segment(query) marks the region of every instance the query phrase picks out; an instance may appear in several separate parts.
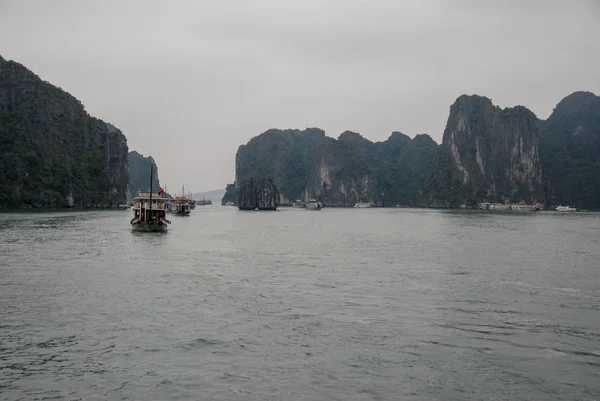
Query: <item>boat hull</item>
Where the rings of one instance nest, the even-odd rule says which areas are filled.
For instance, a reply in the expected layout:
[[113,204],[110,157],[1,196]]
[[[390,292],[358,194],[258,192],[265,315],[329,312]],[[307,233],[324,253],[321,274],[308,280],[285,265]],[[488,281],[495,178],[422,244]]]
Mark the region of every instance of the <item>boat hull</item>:
[[534,212],[538,210],[533,206],[529,205],[524,206],[522,205],[511,205],[510,208],[511,211],[520,212],[526,212],[524,213],[530,212]]
[[572,207],[566,206],[559,206],[555,208],[556,211],[561,212],[573,212],[577,211],[577,209]]
[[140,222],[142,223],[138,223],[132,224],[132,229],[133,231],[142,232],[165,232],[169,229],[167,224],[148,224],[144,222]]

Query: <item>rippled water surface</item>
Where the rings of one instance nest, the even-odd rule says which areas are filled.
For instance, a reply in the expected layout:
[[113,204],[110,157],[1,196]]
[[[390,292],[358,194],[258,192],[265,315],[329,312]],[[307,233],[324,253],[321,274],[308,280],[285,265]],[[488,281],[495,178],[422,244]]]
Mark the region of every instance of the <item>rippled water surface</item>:
[[197,208],[190,217],[173,217],[169,233],[134,233],[129,230],[130,211],[0,214],[0,400],[562,400],[600,400],[600,215],[545,213],[519,215],[404,209],[324,209],[320,212],[286,209],[276,212],[242,212],[217,205]]

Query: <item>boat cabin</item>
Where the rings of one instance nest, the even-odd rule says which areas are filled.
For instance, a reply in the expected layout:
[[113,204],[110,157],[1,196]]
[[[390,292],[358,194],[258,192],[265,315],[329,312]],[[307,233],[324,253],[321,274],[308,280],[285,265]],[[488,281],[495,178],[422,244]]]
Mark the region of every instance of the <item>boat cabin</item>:
[[138,219],[143,222],[148,221],[153,221],[157,222],[166,217],[166,203],[167,199],[162,197],[158,194],[152,193],[152,200],[150,200],[150,193],[141,193],[136,197],[134,199],[134,205],[132,208],[134,212],[134,219]]

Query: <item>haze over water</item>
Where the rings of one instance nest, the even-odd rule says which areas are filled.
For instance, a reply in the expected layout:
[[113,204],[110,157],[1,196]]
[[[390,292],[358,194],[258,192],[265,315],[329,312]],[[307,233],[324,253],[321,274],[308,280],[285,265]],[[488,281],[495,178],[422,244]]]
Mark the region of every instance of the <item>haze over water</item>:
[[173,216],[168,234],[131,233],[129,211],[26,213],[0,214],[0,399],[105,400],[400,400],[600,400],[600,214],[586,213],[566,214],[552,213],[512,214],[404,209],[325,209],[317,213],[291,209],[274,212],[244,212],[218,205],[197,208],[189,218]]

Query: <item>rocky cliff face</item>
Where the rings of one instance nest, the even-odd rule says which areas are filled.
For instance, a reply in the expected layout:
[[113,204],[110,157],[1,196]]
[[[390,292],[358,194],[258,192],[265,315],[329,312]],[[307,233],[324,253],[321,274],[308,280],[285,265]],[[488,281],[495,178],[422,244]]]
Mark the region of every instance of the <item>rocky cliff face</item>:
[[318,144],[326,138],[323,130],[316,128],[310,128],[303,131],[297,130],[283,130],[271,129],[258,136],[253,138],[245,145],[240,146],[236,155],[236,184],[251,178],[272,178],[283,197],[283,203],[286,203],[286,198],[290,196],[295,197],[304,192],[306,185],[306,178],[309,172]]
[[280,194],[276,185],[274,184],[272,179],[266,178],[257,179],[251,178],[240,183],[237,192],[237,205],[240,210],[276,210],[279,205],[280,199]]
[[451,207],[463,203],[472,204],[486,200],[510,202],[525,200],[532,202],[544,202],[544,191],[540,158],[538,120],[532,112],[521,106],[503,109],[493,105],[489,98],[463,95],[451,106],[450,113],[433,176],[425,186],[423,194],[424,203],[433,206]]
[[359,201],[372,201],[376,204],[380,203],[375,186],[376,180],[370,176],[359,149],[352,144],[340,142],[325,136],[323,129],[311,128],[303,131],[295,130],[270,130],[252,139],[245,145],[240,146],[236,156],[236,184],[251,178],[271,177],[279,189],[282,204],[290,204],[296,199],[317,198],[329,206],[349,206]]
[[109,207],[126,202],[128,194],[128,150],[126,138],[120,131],[111,125],[88,115],[80,102],[68,93],[42,80],[22,65],[0,58],[0,159],[0,207],[13,207],[30,206],[37,207],[94,206]]
[[247,144],[240,147],[236,156],[236,183],[251,178],[271,177],[280,190],[283,204],[292,202],[296,199],[315,198],[327,206],[351,206],[358,202],[370,202],[378,206],[393,205],[399,202],[406,204],[416,204],[422,183],[431,170],[438,145],[428,135],[419,135],[413,139],[400,133],[393,133],[388,140],[374,143],[353,132],[344,132],[338,140],[325,136],[325,132],[317,128],[302,130],[270,130],[250,140]]
[[154,192],[158,192],[160,185],[159,181],[158,168],[154,160],[151,156],[145,157],[136,151],[133,151],[128,153],[129,175],[129,186],[132,198],[134,197],[140,192],[149,192],[150,188],[150,171],[151,165],[154,165],[152,187]]
[[414,206],[418,204],[420,191],[426,178],[431,174],[438,149],[438,145],[430,136],[425,134],[417,135],[413,138],[399,132],[393,132],[387,140],[380,142],[372,142],[364,138],[359,134],[351,132],[346,132],[339,136],[339,142],[354,144],[358,149],[360,154],[367,166],[371,176],[376,178],[376,191],[383,206],[393,206],[397,204]]
[[330,138],[324,138],[319,145],[313,157],[313,162],[306,181],[307,197],[317,199],[329,206],[351,206],[358,202],[370,202],[378,206],[382,206],[382,200],[378,191],[377,178],[370,172],[364,156],[358,147],[351,143],[347,143]]
[[575,92],[560,101],[548,119],[540,122],[541,148],[541,155],[545,178],[547,182],[547,195],[549,203],[553,205],[571,205],[581,208],[600,209],[600,97],[590,92]]

